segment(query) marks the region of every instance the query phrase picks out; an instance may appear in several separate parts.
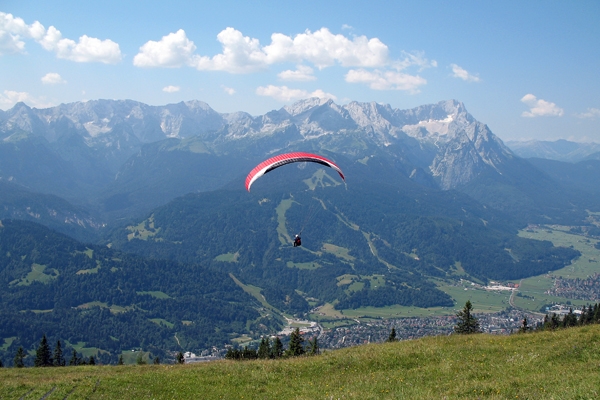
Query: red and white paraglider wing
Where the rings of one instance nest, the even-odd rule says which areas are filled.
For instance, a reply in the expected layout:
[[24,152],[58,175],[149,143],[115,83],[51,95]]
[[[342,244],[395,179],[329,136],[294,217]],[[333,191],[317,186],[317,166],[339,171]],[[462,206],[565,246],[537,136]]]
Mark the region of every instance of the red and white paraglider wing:
[[283,165],[296,162],[313,162],[321,164],[331,168],[337,171],[341,178],[345,181],[345,178],[342,171],[336,164],[324,157],[315,154],[300,152],[283,154],[267,159],[256,166],[248,175],[245,182],[245,188],[249,191],[252,184],[263,175]]

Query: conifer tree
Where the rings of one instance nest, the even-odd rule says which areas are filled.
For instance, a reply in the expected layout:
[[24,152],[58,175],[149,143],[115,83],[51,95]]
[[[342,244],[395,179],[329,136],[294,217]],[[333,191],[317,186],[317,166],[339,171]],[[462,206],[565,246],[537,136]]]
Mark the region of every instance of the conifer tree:
[[300,333],[299,328],[296,328],[290,336],[290,340],[289,347],[286,353],[289,356],[299,356],[305,353],[304,347],[303,346],[304,340]]
[[528,322],[526,317],[525,316],[522,322],[522,326],[520,327],[518,332],[521,333],[527,333],[530,329],[528,325]]
[[60,340],[57,340],[57,342],[54,349],[53,358],[53,362],[54,366],[65,366],[66,363],[62,353],[62,348]]
[[320,354],[320,350],[317,337],[316,335],[313,339],[308,341],[309,346],[308,353],[310,355],[316,355]]
[[271,351],[271,358],[279,358],[283,355],[284,351],[283,344],[280,339],[279,337],[276,337],[273,344]]
[[96,364],[94,356],[92,356],[94,355],[90,356],[89,360],[88,365],[94,365]]
[[573,312],[573,311],[572,307],[571,307],[568,314],[563,318],[562,324],[564,328],[571,327],[577,325],[577,318]]
[[393,327],[391,331],[387,340],[387,342],[395,342],[396,340],[396,334],[395,327]]
[[143,352],[140,351],[138,354],[136,361],[136,362],[138,365],[142,365],[146,364],[146,362],[143,356]]
[[179,364],[184,364],[185,360],[185,358],[182,352],[180,351],[177,355],[176,359]]
[[472,314],[472,303],[468,299],[463,309],[463,310],[457,313],[458,320],[456,325],[454,328],[455,333],[462,334],[467,334],[480,333],[481,331],[478,320]]
[[242,356],[241,354],[242,359],[248,360],[252,359],[256,359],[258,358],[257,351],[248,347],[249,346],[245,346],[242,352]]
[[36,351],[36,358],[34,361],[34,367],[41,367],[52,366],[52,360],[50,348],[47,341],[45,334],[44,334]]
[[560,321],[558,316],[555,312],[554,314],[553,312],[550,323],[550,328],[553,329],[553,330],[558,328],[560,324]]
[[271,354],[271,349],[269,339],[265,337],[263,337],[259,346],[258,352],[257,354],[258,358],[265,359],[270,358]]
[[118,361],[118,365],[124,365],[124,362],[122,354],[119,357]]
[[69,361],[69,366],[75,366],[79,365],[81,361],[79,358],[75,349],[73,349],[70,360]]
[[16,368],[23,368],[24,366],[24,358],[26,357],[26,353],[21,345],[18,349],[13,361],[15,369]]
[[225,358],[228,359],[236,359],[236,349],[232,348],[234,347],[229,347],[226,353]]
[[588,305],[588,309],[587,310],[585,324],[592,324],[593,322],[594,311],[593,310],[592,305]]
[[544,319],[541,326],[541,330],[545,330],[550,328],[550,320],[547,313],[544,317]]
[[153,361],[154,366],[155,365],[159,365],[160,364],[160,360],[158,356],[156,356]]

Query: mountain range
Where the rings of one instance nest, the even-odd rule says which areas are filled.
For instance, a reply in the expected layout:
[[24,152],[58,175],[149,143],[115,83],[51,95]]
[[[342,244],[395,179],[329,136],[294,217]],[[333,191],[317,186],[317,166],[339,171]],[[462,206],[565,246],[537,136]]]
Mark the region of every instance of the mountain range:
[[523,141],[508,141],[506,144],[514,153],[523,158],[536,158],[575,163],[587,160],[596,160],[600,159],[600,144],[596,143],[580,143],[562,139],[554,141],[541,141],[537,140]]
[[129,100],[121,101],[101,100],[66,104],[46,109],[32,109],[21,102],[0,115],[0,179],[17,184],[31,191],[56,195],[93,212],[98,224],[133,215],[140,215],[178,196],[188,193],[214,190],[243,175],[254,165],[267,156],[291,150],[325,151],[343,158],[347,164],[375,159],[388,164],[394,179],[406,178],[423,186],[445,190],[460,190],[490,206],[533,219],[537,216],[552,214],[552,210],[566,207],[580,196],[566,196],[562,190],[556,190],[557,182],[517,156],[485,125],[471,116],[462,103],[452,100],[405,110],[394,109],[388,105],[352,102],[341,107],[332,101],[313,98],[256,117],[243,112],[224,114],[216,112],[203,102],[192,101],[164,106],[151,106]]
[[[6,283],[0,290],[3,299],[26,298],[40,285],[48,291],[43,308],[27,308],[34,313],[64,312],[64,298],[52,294],[76,289],[75,282],[100,285],[105,278],[112,297],[87,298],[78,303],[100,307],[98,312],[114,312],[113,303],[136,317],[129,320],[151,319],[150,338],[181,334],[190,326],[213,326],[222,342],[244,335],[256,338],[291,315],[310,317],[313,307],[329,306],[338,310],[397,305],[454,309],[454,301],[438,284],[466,278],[481,282],[519,279],[562,268],[580,255],[576,250],[517,236],[518,230],[532,224],[589,225],[600,208],[597,183],[600,160],[590,159],[576,163],[521,157],[504,144],[487,125],[475,119],[462,103],[453,99],[404,111],[376,103],[352,102],[341,106],[330,100],[312,98],[257,116],[242,112],[220,114],[198,100],[163,106],[151,106],[133,101],[100,100],[68,104],[37,110],[21,103],[0,114],[0,217],[7,255],[0,260]],[[224,324],[211,313],[209,322],[180,289],[173,285],[179,278],[184,286],[198,268],[204,272],[198,278],[233,282],[251,297],[236,293],[237,306],[246,319]],[[315,152],[334,160],[345,173],[346,182],[319,164],[299,163],[270,172],[253,184],[251,194],[244,189],[245,175],[264,158],[291,151]],[[57,237],[55,247],[67,246],[59,256],[74,266],[62,270],[47,246],[22,250],[20,243],[54,236],[40,227],[7,220],[29,220],[78,239],[76,244]],[[145,265],[154,278],[163,265],[164,285],[138,280],[126,267],[112,265],[127,256],[134,265]],[[160,292],[149,315],[143,294]],[[1,317],[8,321],[22,311],[14,303]],[[49,316],[31,318],[40,336]],[[297,250],[290,245],[292,236],[303,234],[303,246]],[[173,299],[184,314],[171,312],[165,299]],[[128,282],[129,295],[118,294],[119,280]],[[69,318],[84,318],[84,310],[69,312]],[[175,346],[173,340],[161,339],[155,346]],[[90,249],[101,258],[82,258]],[[110,352],[121,350],[119,343],[110,342]],[[37,260],[39,252],[50,254],[42,262]],[[206,336],[202,343],[216,343]],[[16,334],[6,331],[5,339]]]

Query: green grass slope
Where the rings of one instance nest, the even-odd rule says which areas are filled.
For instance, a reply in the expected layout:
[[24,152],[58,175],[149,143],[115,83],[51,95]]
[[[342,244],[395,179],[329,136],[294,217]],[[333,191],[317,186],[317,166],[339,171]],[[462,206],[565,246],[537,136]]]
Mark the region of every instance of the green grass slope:
[[369,345],[328,352],[320,356],[280,360],[239,362],[225,361],[188,365],[147,365],[143,366],[4,369],[0,370],[0,399],[150,398],[157,399],[199,398],[208,399],[413,399],[487,398],[492,399],[576,399],[598,398],[600,391],[600,325],[551,332],[506,336],[483,335],[432,337],[411,341]]

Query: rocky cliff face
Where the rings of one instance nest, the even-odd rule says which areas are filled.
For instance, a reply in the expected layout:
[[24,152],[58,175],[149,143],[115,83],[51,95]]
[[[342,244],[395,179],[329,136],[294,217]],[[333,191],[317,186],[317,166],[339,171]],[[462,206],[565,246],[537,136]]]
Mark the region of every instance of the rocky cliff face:
[[101,100],[66,104],[46,109],[32,109],[21,103],[0,115],[0,138],[7,142],[24,132],[45,139],[53,149],[67,159],[75,160],[80,156],[73,154],[91,150],[99,160],[103,160],[105,169],[114,172],[131,156],[139,151],[144,144],[156,142],[169,138],[183,139],[194,137],[201,141],[208,151],[218,155],[229,149],[241,150],[251,146],[255,152],[266,154],[283,151],[290,147],[301,148],[305,145],[315,149],[328,142],[328,150],[352,157],[365,157],[365,149],[374,147],[391,157],[399,159],[404,165],[412,163],[435,179],[442,189],[451,189],[467,183],[484,170],[492,169],[501,173],[503,163],[514,155],[485,125],[475,120],[460,102],[451,100],[407,110],[394,109],[388,105],[354,102],[341,106],[330,100],[313,98],[304,100],[260,116],[253,116],[244,112],[220,114],[201,101],[192,101],[162,106],[151,106],[128,100],[119,101]]

